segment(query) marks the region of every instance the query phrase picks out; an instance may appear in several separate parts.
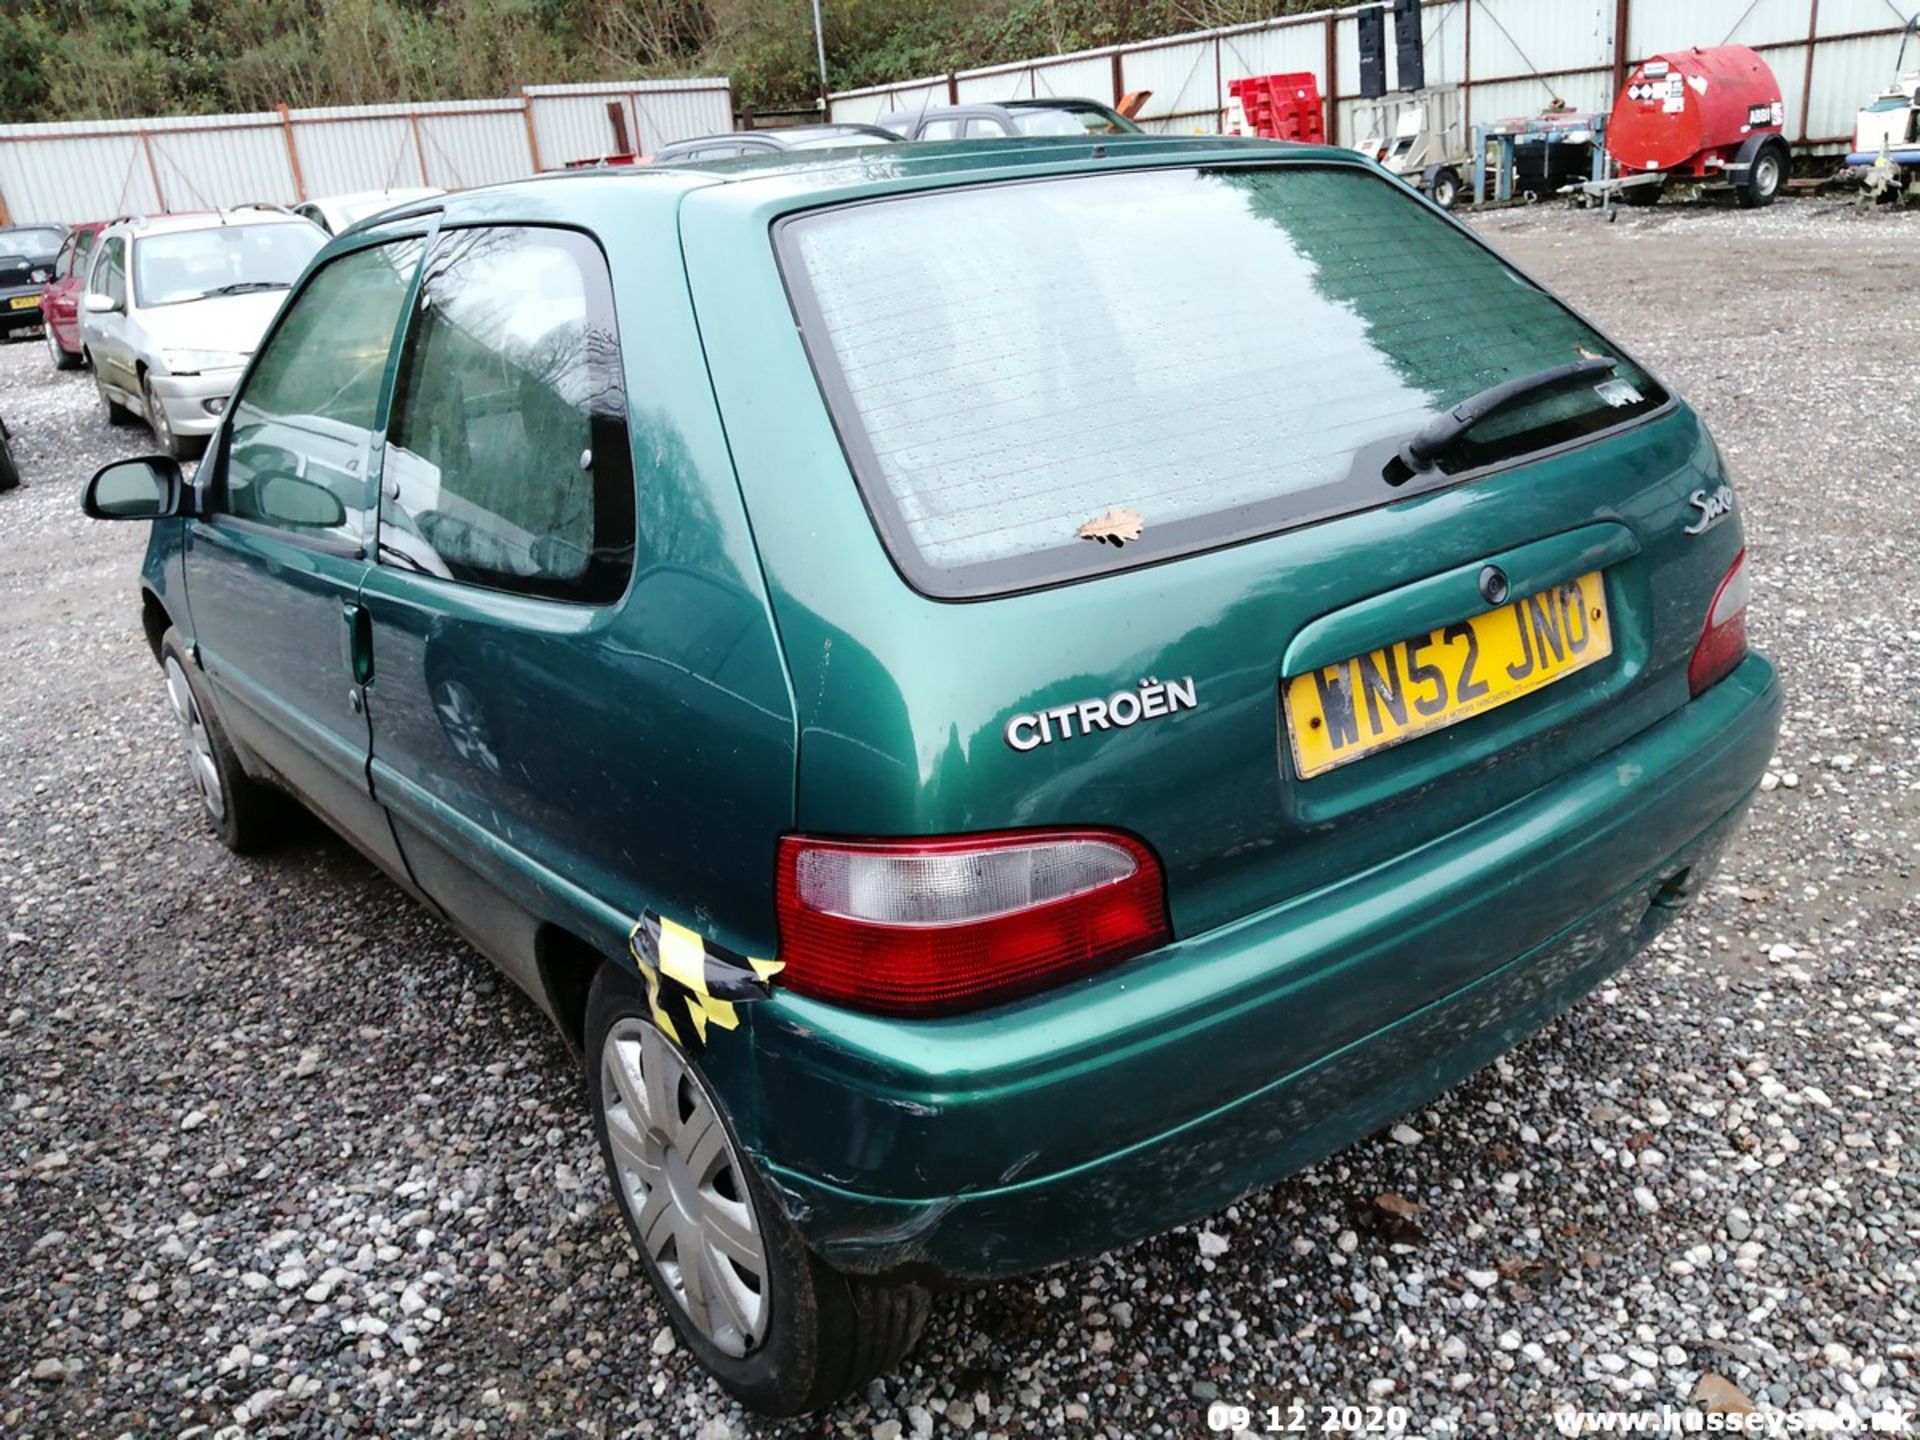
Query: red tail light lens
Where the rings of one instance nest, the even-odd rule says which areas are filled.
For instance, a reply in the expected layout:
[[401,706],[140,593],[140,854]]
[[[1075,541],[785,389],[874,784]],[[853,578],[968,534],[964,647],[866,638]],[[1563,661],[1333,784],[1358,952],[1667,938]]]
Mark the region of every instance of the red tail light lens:
[[1700,638],[1689,664],[1688,677],[1692,696],[1697,697],[1736,668],[1748,653],[1746,618],[1751,589],[1744,548],[1733,562],[1716,591]]
[[929,839],[848,841],[789,836],[780,841],[776,871],[782,985],[800,994],[863,1011],[920,1017],[982,1008],[1083,976],[1154,948],[1168,939],[1162,871],[1150,848],[1114,831],[1076,830],[1009,832]]

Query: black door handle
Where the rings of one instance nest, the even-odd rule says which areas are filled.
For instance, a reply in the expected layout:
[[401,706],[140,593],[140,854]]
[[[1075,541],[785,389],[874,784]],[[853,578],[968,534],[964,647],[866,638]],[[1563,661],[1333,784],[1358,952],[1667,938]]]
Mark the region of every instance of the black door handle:
[[356,686],[364,686],[371,683],[374,677],[374,660],[370,611],[356,600],[343,604],[343,618],[346,630],[346,662]]

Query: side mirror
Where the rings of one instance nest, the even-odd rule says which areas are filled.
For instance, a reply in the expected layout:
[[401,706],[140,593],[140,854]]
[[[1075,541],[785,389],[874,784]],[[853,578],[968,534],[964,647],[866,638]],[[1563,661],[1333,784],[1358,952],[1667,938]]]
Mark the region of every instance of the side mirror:
[[339,528],[347,523],[347,511],[340,497],[325,485],[291,474],[274,474],[255,483],[255,502],[261,519],[290,527],[324,529]]
[[83,492],[83,512],[91,518],[111,520],[164,518],[178,513],[183,489],[182,473],[178,462],[167,456],[151,456],[113,462],[96,471]]
[[84,296],[83,305],[86,312],[94,314],[107,314],[120,312],[122,305],[112,297],[101,292],[89,292]]

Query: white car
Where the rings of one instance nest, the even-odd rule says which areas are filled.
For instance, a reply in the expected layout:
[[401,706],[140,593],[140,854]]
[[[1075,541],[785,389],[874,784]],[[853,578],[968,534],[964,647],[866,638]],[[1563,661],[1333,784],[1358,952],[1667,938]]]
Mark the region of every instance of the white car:
[[124,424],[143,417],[163,449],[181,459],[197,455],[218,424],[241,372],[276,315],[287,292],[328,237],[308,220],[277,209],[245,207],[235,210],[128,220],[107,228],[95,246],[81,308],[81,337],[109,423]]
[[294,208],[294,213],[308,219],[331,235],[337,234],[363,219],[385,210],[416,201],[436,198],[446,193],[443,189],[414,187],[352,193],[320,198],[303,203]]

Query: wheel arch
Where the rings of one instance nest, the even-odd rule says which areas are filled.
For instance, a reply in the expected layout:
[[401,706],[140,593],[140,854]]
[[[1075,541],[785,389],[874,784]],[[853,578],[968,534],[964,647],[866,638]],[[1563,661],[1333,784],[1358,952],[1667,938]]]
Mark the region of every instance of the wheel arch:
[[141,592],[141,618],[143,630],[156,663],[160,661],[162,641],[167,631],[174,623],[164,602],[151,587],[143,586]]
[[1743,175],[1750,172],[1750,168],[1763,152],[1769,149],[1776,149],[1781,159],[1783,187],[1791,167],[1791,149],[1782,135],[1774,130],[1750,135],[1742,145],[1731,168],[1741,171]]
[[594,978],[602,967],[618,963],[590,942],[553,923],[542,923],[535,936],[535,960],[545,1006],[575,1058],[584,1059],[587,1000]]

